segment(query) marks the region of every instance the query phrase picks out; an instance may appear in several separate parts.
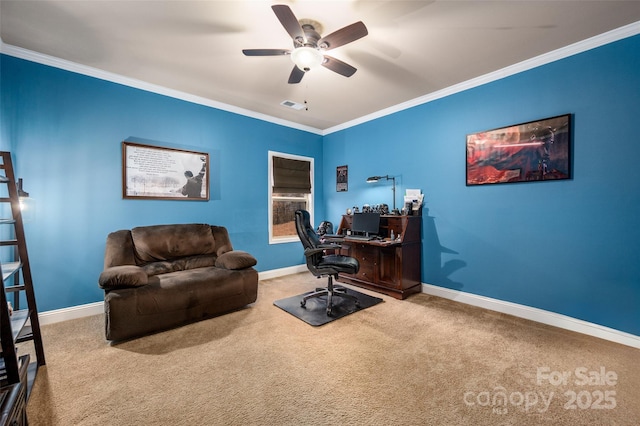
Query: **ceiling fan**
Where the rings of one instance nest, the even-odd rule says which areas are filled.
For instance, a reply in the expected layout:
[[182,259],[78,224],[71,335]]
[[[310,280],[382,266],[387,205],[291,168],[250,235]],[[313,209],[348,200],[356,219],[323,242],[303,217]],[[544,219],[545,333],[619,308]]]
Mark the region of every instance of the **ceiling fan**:
[[352,42],[367,35],[368,31],[365,25],[360,21],[340,29],[324,37],[320,35],[318,31],[322,31],[320,23],[309,20],[298,20],[288,5],[273,5],[272,9],[282,25],[292,38],[294,46],[293,50],[287,49],[244,49],[243,53],[247,56],[269,56],[290,55],[295,65],[289,77],[288,84],[294,84],[299,83],[307,71],[320,65],[346,77],[350,77],[356,72],[356,68],[340,60],[324,54],[324,52]]

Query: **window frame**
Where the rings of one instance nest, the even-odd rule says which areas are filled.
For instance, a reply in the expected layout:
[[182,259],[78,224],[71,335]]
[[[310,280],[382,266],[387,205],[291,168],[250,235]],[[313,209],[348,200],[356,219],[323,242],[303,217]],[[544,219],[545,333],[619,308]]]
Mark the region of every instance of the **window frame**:
[[285,200],[289,199],[294,200],[300,200],[303,198],[277,197],[273,197],[273,157],[277,157],[290,159],[309,162],[310,170],[311,193],[305,195],[306,201],[311,219],[311,223],[313,223],[313,203],[315,190],[314,173],[314,158],[299,155],[273,151],[268,151],[268,220],[269,244],[275,244],[295,242],[299,242],[299,238],[297,235],[284,237],[274,237],[273,232],[273,201],[278,199]]

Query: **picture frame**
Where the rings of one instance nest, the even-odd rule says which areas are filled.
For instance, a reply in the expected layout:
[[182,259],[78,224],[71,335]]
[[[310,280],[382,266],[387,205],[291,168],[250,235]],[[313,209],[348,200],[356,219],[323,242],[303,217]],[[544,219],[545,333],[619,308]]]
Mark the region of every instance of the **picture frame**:
[[348,192],[348,166],[346,165],[336,167],[336,192]]
[[122,191],[124,199],[146,199],[208,201],[210,196],[209,191],[209,153],[142,144],[124,141],[122,145]]
[[471,134],[466,137],[466,186],[506,183],[543,181],[571,179],[572,165],[571,150],[572,114],[566,114]]

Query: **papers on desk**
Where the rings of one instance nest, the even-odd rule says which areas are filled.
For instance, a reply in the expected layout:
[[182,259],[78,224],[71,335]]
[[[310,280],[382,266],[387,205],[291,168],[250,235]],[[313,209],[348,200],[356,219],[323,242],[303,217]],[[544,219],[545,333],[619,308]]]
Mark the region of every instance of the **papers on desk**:
[[424,198],[424,194],[422,194],[420,189],[407,189],[404,198],[405,207],[409,203],[411,203],[413,211],[418,211],[423,203]]

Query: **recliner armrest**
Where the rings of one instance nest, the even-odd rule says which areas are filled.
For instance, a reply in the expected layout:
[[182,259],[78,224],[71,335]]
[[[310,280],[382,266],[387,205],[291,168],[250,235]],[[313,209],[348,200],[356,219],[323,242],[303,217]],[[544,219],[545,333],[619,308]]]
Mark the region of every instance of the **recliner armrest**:
[[257,263],[257,259],[247,252],[239,250],[232,250],[219,255],[215,263],[216,267],[233,270],[237,270],[249,268],[255,266]]
[[132,265],[121,265],[109,267],[102,271],[99,278],[99,285],[102,289],[107,290],[117,288],[143,286],[148,284],[148,276],[144,269],[138,266]]

